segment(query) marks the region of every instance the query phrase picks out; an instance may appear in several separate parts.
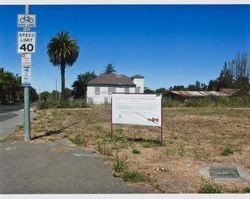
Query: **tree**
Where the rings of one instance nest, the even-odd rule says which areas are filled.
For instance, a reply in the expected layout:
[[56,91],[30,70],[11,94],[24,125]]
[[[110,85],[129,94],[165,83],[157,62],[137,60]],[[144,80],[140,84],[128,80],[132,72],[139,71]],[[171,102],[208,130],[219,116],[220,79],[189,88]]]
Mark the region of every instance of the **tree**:
[[72,90],[68,88],[65,88],[64,95],[65,95],[65,99],[68,99],[72,97]]
[[235,58],[231,63],[231,67],[232,73],[234,76],[235,82],[234,84],[236,88],[239,88],[243,90],[249,90],[250,69],[250,65],[249,60],[247,53],[238,53]]
[[72,86],[73,88],[73,94],[74,98],[84,98],[86,97],[87,85],[88,82],[93,79],[96,78],[96,75],[94,71],[90,72],[87,72],[83,74],[79,74],[76,81],[75,80]]
[[144,88],[144,93],[148,94],[153,93],[154,93],[154,90],[149,89],[151,88],[145,87]]
[[37,90],[32,87],[30,87],[29,91],[30,97],[30,101],[33,102],[37,101],[39,97],[36,91]]
[[22,90],[21,83],[21,79],[18,75],[14,75],[14,74],[8,71],[4,71],[4,68],[0,68],[0,100],[2,104],[10,103],[15,102],[17,98],[16,93],[17,95],[17,92]]
[[52,96],[50,97],[54,100],[58,100],[60,95],[60,92],[55,90],[53,90],[50,95]]
[[[190,84],[189,86],[188,84],[187,90],[192,91],[196,91],[197,90],[196,87],[197,89],[196,85],[192,84]],[[184,88],[184,90],[185,90],[185,89]]]
[[156,93],[160,93],[165,94],[167,92],[166,88],[160,88],[155,90]]
[[112,64],[108,64],[105,69],[105,72],[103,73],[108,74],[116,72],[115,68]]
[[234,83],[233,74],[232,69],[230,69],[230,62],[225,62],[223,68],[220,73],[220,75],[218,79],[218,89],[223,88],[232,88]]
[[[12,73],[8,71],[4,71],[4,69],[2,68],[0,68],[0,102],[3,104],[23,101],[24,97],[24,91],[21,85],[21,77]],[[30,94],[30,97],[31,101],[36,101],[38,98],[38,96],[35,89],[32,87],[31,86],[29,90]]]
[[78,57],[79,53],[80,50],[76,40],[74,40],[70,37],[68,32],[60,32],[55,35],[57,36],[52,38],[47,46],[47,52],[50,59],[50,62],[55,66],[59,66],[61,71],[61,95],[62,100],[65,100],[66,98],[64,94],[65,90],[65,69],[67,65],[71,66],[74,64]]
[[50,93],[47,91],[43,91],[45,92],[41,92],[40,95],[40,100],[43,101],[49,101]]
[[182,85],[176,85],[171,89],[174,91],[181,91],[185,90],[185,87]]

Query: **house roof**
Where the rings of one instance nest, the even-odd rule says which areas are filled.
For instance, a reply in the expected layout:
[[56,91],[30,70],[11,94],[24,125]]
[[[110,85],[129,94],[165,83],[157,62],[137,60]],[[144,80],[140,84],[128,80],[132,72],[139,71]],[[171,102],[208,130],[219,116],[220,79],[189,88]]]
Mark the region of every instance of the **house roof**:
[[227,88],[223,88],[219,90],[221,91],[219,92],[222,92],[228,95],[229,96],[233,95],[241,90],[239,89]]
[[135,75],[130,78],[132,79],[137,78],[141,79],[145,78],[144,77],[138,74]]
[[127,76],[126,75],[110,73],[111,74],[102,74],[99,76],[95,78],[89,82],[88,81],[88,85],[93,86],[97,86],[99,85],[104,86],[102,85],[109,86],[130,86],[135,87],[135,85],[131,79]]
[[222,92],[212,91],[171,91],[171,93],[178,95],[182,97],[198,97],[213,96],[228,96],[228,95]]

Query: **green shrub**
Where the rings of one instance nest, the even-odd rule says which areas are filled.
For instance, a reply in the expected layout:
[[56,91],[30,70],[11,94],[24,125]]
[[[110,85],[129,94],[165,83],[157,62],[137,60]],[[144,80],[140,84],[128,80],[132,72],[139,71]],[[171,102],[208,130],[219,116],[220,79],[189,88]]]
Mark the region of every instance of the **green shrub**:
[[120,173],[127,171],[128,167],[127,160],[121,159],[117,156],[113,164],[113,172]]
[[122,173],[121,173],[120,177],[124,179],[124,181],[126,181],[132,183],[142,182],[149,181],[149,177],[141,173],[135,171],[129,172],[130,171],[126,171]]
[[45,101],[40,101],[37,106],[37,108],[41,110],[44,109],[48,109],[49,107],[49,103]]
[[140,154],[142,152],[138,151],[140,150],[134,149],[132,151],[133,154]]
[[250,193],[250,187],[247,187],[243,189],[243,192],[246,193]]
[[153,141],[144,141],[142,144],[142,145],[144,148],[148,148],[160,146],[160,143],[157,143]]
[[234,152],[231,146],[227,146],[222,150],[221,155],[224,156],[228,156],[232,154],[234,154]]
[[219,96],[221,97],[213,96],[201,97],[186,99],[188,100],[179,99],[175,99],[163,98],[163,107],[184,107],[182,106],[189,107],[250,107],[250,95],[246,93],[242,94],[241,94],[233,96],[228,96],[230,97],[224,96]]
[[75,137],[70,139],[71,142],[77,145],[82,145],[86,146],[86,141],[84,140],[85,139],[80,136],[81,135],[76,135]]
[[199,192],[200,193],[221,193],[221,189],[219,185],[215,184],[211,179],[206,179],[202,178],[200,187]]
[[117,128],[116,131],[119,135],[120,134],[125,131],[121,128]]
[[182,157],[184,157],[185,151],[185,149],[183,145],[180,145],[178,151],[179,155]]
[[60,100],[42,101],[41,100],[38,104],[38,109],[42,109],[55,108],[84,108],[88,107],[88,105],[84,99],[82,99],[80,100],[69,101],[67,100],[62,101]]
[[112,152],[112,148],[110,147],[105,143],[101,142],[102,143],[98,143],[98,151],[103,155],[111,156],[113,153]]

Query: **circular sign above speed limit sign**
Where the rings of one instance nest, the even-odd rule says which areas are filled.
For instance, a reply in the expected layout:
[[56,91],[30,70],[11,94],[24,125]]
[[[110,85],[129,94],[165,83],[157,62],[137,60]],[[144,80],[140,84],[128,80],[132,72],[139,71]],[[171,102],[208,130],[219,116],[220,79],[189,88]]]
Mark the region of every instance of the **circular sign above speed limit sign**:
[[18,32],[18,50],[17,48],[18,53],[35,53],[36,37],[36,32]]

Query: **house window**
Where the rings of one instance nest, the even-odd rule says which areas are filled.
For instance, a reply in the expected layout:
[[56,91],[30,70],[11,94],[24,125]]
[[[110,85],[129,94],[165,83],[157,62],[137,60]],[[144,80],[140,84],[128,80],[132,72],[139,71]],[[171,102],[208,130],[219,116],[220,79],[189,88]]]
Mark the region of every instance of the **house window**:
[[94,98],[90,97],[88,99],[87,97],[87,101],[89,104],[93,104],[93,99]]
[[140,87],[136,87],[135,92],[136,93],[140,93]]
[[129,88],[127,86],[125,89],[125,93],[129,93]]
[[114,87],[108,87],[108,95],[112,95],[113,92],[116,92],[116,88]]
[[108,98],[106,96],[104,99],[104,103],[107,104],[108,104]]
[[100,95],[100,87],[95,87],[95,95]]

